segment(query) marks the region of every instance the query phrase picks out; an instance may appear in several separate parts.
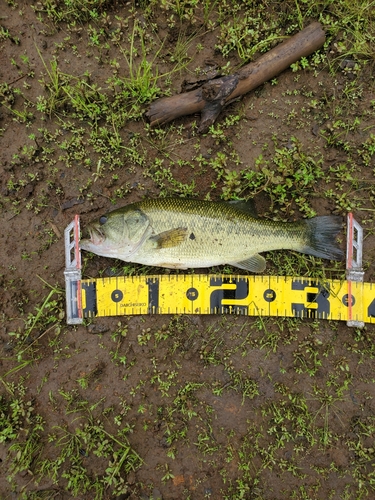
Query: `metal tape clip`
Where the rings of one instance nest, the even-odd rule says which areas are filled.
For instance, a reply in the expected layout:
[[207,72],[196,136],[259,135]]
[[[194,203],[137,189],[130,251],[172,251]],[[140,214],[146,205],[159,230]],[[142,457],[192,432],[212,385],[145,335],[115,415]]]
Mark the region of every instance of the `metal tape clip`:
[[348,229],[347,230],[347,249],[346,272],[346,276],[348,283],[348,318],[347,325],[352,327],[363,328],[365,322],[352,319],[352,282],[363,282],[364,278],[364,272],[362,266],[363,244],[363,230],[359,223],[354,218],[352,213],[348,213],[347,222]]
[[67,324],[79,324],[83,323],[81,301],[81,255],[79,247],[80,228],[79,217],[77,214],[74,220],[66,227],[64,232],[65,248],[65,269],[64,273],[65,277],[66,301]]

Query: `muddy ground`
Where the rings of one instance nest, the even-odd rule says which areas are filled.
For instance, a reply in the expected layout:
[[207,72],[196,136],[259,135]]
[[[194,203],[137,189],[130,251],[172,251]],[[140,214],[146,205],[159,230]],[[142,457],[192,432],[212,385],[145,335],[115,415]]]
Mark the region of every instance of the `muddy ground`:
[[[107,9],[107,25],[109,32],[127,19],[119,44],[95,45],[89,23],[98,29],[104,24],[82,21],[72,30],[63,22],[56,24],[45,14],[41,15],[27,2],[1,2],[0,23],[8,33],[0,42],[0,79],[2,85],[0,173],[0,276],[1,424],[3,433],[15,411],[14,400],[25,404],[12,434],[0,440],[0,498],[70,498],[257,499],[351,499],[375,497],[374,445],[375,427],[373,325],[360,330],[335,321],[215,316],[139,316],[95,319],[82,326],[66,326],[65,315],[63,230],[78,212],[82,225],[107,211],[146,197],[186,195],[218,201],[227,187],[231,196],[237,186],[209,163],[225,152],[227,173],[256,169],[261,154],[272,169],[277,149],[291,150],[295,145],[320,165],[327,176],[306,191],[309,207],[319,215],[333,213],[345,216],[349,208],[365,229],[365,281],[374,281],[373,191],[373,151],[369,146],[375,125],[373,64],[361,64],[358,70],[353,59],[328,67],[325,61],[295,72],[291,69],[225,108],[217,123],[238,115],[236,123],[224,126],[224,140],[213,133],[197,136],[195,124],[200,116],[184,117],[163,128],[165,136],[150,131],[142,114],[131,119],[131,113],[111,131],[121,139],[124,149],[113,150],[114,167],[90,135],[91,128],[109,126],[105,120],[84,118],[68,101],[50,111],[36,104],[50,95],[50,61],[57,60],[60,73],[80,77],[87,71],[87,84],[108,90],[108,81],[118,60],[117,76],[128,76],[129,69],[119,50],[128,43],[127,34],[136,19],[157,40],[165,40],[163,55],[154,60],[153,47],[147,56],[162,74],[174,67],[170,57],[181,33],[194,41],[186,49],[187,66],[160,83],[162,91],[179,92],[185,79],[196,79],[195,69],[214,59],[219,68],[230,62],[233,69],[242,62],[234,49],[226,59],[216,48],[219,29],[207,30],[201,20],[170,26],[168,10],[156,9],[150,22],[139,7],[119,3]],[[288,269],[309,276],[311,267],[322,266],[328,277],[344,278],[346,265],[270,254],[266,274],[288,274]],[[165,271],[84,255],[84,278],[123,274],[156,274]],[[309,214],[292,204],[284,211],[272,203],[268,192],[259,188],[255,201],[259,214],[293,220]],[[128,444],[133,461],[125,459],[114,473],[107,470],[116,462],[120,442]],[[55,462],[68,445],[70,435],[78,437],[53,471],[43,461]],[[334,60],[338,46],[333,39],[321,52]],[[22,452],[34,428],[35,437],[25,462]],[[110,443],[101,455],[98,450],[106,435]],[[232,270],[217,268],[198,271],[220,273]],[[45,307],[40,309],[53,287],[55,291]],[[172,177],[159,173],[169,166]],[[139,104],[142,112],[147,111],[148,102]],[[39,415],[44,425],[36,429]],[[103,154],[103,170],[97,170]],[[334,177],[330,167],[341,171]]]

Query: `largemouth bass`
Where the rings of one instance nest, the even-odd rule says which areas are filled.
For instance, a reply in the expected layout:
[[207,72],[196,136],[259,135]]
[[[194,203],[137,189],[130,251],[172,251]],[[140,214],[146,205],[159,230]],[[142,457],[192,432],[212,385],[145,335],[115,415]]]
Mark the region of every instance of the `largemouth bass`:
[[335,216],[323,216],[292,223],[285,223],[259,219],[254,216],[252,209],[246,202],[214,202],[168,198],[166,199],[149,199],[128,205],[104,215],[87,226],[90,237],[80,241],[81,249],[103,256],[146,265],[180,269],[208,267],[227,264],[253,272],[264,272],[266,265],[265,259],[258,253],[273,250],[287,249],[328,259],[339,260],[343,258],[343,253],[335,241],[335,237],[342,227],[342,218]]

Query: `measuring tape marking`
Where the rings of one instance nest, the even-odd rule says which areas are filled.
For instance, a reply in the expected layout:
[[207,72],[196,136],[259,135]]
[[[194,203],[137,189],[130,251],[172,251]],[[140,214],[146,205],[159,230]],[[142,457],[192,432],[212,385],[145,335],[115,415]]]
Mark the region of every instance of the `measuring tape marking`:
[[82,302],[85,306],[82,311],[84,317],[129,315],[142,314],[231,314],[251,316],[281,316],[318,319],[348,320],[348,311],[351,303],[352,321],[375,322],[375,287],[370,283],[352,282],[349,295],[347,281],[333,280],[325,280],[321,282],[315,279],[272,276],[266,277],[229,275],[231,276],[203,275],[155,275],[149,276],[100,278],[96,280],[82,280],[83,297]]

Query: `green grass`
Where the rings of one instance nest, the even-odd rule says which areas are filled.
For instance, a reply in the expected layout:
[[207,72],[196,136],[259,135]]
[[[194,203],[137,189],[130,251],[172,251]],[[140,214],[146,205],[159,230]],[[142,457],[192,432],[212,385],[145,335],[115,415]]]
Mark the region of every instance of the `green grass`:
[[[375,31],[375,2],[287,0],[280,11],[280,2],[168,0],[123,3],[100,0],[43,0],[34,3],[35,21],[43,27],[33,46],[0,15],[0,41],[11,75],[0,82],[1,136],[7,138],[12,126],[25,140],[5,166],[0,203],[8,224],[17,224],[19,214],[31,221],[29,229],[14,251],[14,263],[0,270],[0,286],[15,308],[0,313],[4,325],[0,385],[0,441],[7,455],[3,462],[8,492],[25,499],[53,498],[62,489],[72,498],[103,499],[124,494],[154,498],[154,489],[171,498],[275,499],[372,499],[375,488],[374,468],[373,363],[375,352],[371,328],[349,330],[342,323],[278,318],[212,317],[170,317],[103,319],[96,335],[88,335],[89,327],[66,326],[62,272],[49,263],[58,246],[62,255],[61,225],[68,217],[64,203],[76,200],[85,220],[103,208],[148,196],[194,197],[209,200],[260,199],[261,216],[285,221],[327,212],[344,215],[351,209],[372,238],[375,204],[375,103],[372,92]],[[199,117],[191,116],[152,130],[143,115],[154,98],[179,93],[182,81],[200,73],[206,58],[214,59],[223,73],[232,73],[312,21],[319,20],[328,34],[324,48],[292,65],[291,69],[227,108],[204,136],[197,134]],[[309,276],[322,280],[345,277],[345,265],[285,252],[268,252],[268,274]],[[84,276],[152,274],[161,270],[83,255]],[[21,23],[29,6],[7,0],[5,17],[12,15]],[[45,284],[31,274],[27,267],[35,264]],[[373,257],[370,249],[364,266],[371,268]],[[213,272],[231,273],[228,265]]]

